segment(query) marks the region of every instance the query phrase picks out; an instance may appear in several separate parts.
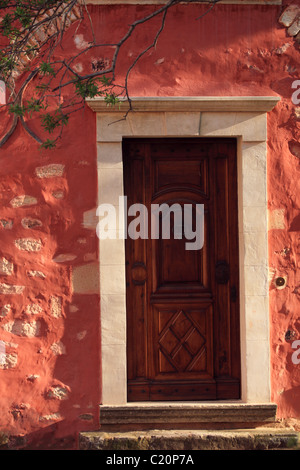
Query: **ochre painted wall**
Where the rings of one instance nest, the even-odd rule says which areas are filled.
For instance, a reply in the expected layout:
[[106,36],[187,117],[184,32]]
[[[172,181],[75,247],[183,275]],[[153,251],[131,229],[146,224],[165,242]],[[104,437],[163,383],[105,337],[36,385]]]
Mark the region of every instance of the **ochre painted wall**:
[[[101,401],[100,337],[100,309],[97,288],[97,241],[93,211],[97,205],[96,116],[87,108],[72,115],[56,150],[42,150],[20,125],[0,151],[1,250],[0,339],[6,343],[6,362],[0,366],[1,395],[0,400],[1,432],[10,435],[10,445],[56,446],[73,447],[77,431],[98,428],[98,406]],[[278,404],[278,416],[299,418],[300,366],[291,363],[292,343],[300,334],[299,308],[300,282],[298,273],[300,188],[299,183],[299,110],[292,102],[292,84],[298,77],[299,47],[278,22],[283,6],[218,5],[202,19],[196,19],[207,10],[207,5],[177,5],[169,11],[164,30],[155,49],[151,49],[138,63],[130,75],[129,90],[131,96],[278,95],[283,99],[268,116],[268,201],[270,213],[269,248],[270,282],[271,372],[272,400]],[[97,41],[103,43],[117,41],[126,31],[129,23],[155,10],[156,6],[89,6]],[[120,53],[117,75],[120,84],[128,67],[140,51],[151,42],[160,23],[157,19],[139,27]],[[80,46],[91,39],[87,22],[70,26],[60,56],[80,51]],[[93,59],[109,59],[113,49],[107,48],[81,56],[76,63],[80,70],[90,72]],[[286,288],[279,290],[274,287],[273,278],[279,275],[287,277]],[[9,118],[2,109],[0,125],[2,133],[7,128]],[[77,280],[83,280],[88,293],[81,293]],[[38,123],[34,118],[29,124],[37,132],[41,132]],[[75,277],[75,294],[72,287],[72,271]],[[18,196],[31,196],[23,202]]]

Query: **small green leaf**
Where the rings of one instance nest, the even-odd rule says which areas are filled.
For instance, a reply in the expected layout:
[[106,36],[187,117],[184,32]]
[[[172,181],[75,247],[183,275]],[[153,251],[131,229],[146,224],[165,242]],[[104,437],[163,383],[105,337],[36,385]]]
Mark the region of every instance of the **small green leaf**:
[[66,125],[68,122],[69,116],[62,113],[63,112],[59,109],[58,111],[57,109],[53,115],[49,114],[51,113],[46,113],[42,118],[42,126],[47,132],[52,133],[57,127]]
[[9,108],[9,112],[18,116],[24,116],[26,109],[18,104],[14,105],[10,105]]
[[40,71],[42,75],[50,75],[55,76],[56,74],[56,73],[51,64],[46,62],[42,62],[40,65]]
[[48,149],[56,148],[55,147],[56,145],[55,140],[48,139],[41,144],[41,148]]
[[47,84],[40,84],[42,85],[38,85],[37,84],[36,89],[41,90],[46,90],[50,88],[51,87]]
[[76,94],[80,95],[83,98],[88,98],[86,97],[92,98],[100,94],[101,94],[98,88],[96,81],[96,79],[89,79],[91,80],[83,81],[79,80],[75,81]]
[[120,102],[120,101],[115,93],[107,93],[105,96],[104,100],[107,104],[109,106],[114,106],[118,103]]

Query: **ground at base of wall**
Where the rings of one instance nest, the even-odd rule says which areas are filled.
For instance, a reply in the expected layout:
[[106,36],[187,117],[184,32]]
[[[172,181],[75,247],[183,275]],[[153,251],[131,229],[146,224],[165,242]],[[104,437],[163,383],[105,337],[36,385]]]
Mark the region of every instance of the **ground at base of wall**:
[[277,419],[275,423],[270,423],[270,427],[281,429],[279,428],[289,428],[295,431],[300,432],[300,419],[293,418],[289,418],[287,419]]
[[197,451],[209,450],[212,451],[223,450],[299,450],[299,433],[289,429],[255,428],[257,429],[211,430],[158,430],[144,431],[116,432],[100,432],[102,431],[80,433],[79,438],[79,450],[120,451]]
[[[81,448],[89,448],[93,440],[97,441],[96,432],[80,433],[79,440],[79,445],[77,442],[78,435],[57,438],[53,435],[47,434],[43,435],[42,433],[28,436],[24,435],[14,436],[0,431],[0,450],[78,450]],[[275,431],[281,431],[280,435],[282,439],[281,444],[277,439],[277,444],[280,444],[282,449],[285,443],[289,446],[284,448],[300,450],[300,419],[291,418],[289,419],[277,419],[275,423],[266,424],[261,428],[256,428],[250,430],[220,430],[216,432],[221,435],[220,445],[224,445],[224,443],[233,442],[229,437],[230,432],[248,433],[250,440],[244,439],[245,435],[238,434],[243,438],[243,445],[240,446],[241,449],[245,449],[245,444],[253,448],[254,436],[260,434],[262,430],[266,436],[270,436]],[[265,445],[270,447],[271,441],[265,441]],[[228,439],[222,439],[222,432],[225,437],[227,431]],[[86,436],[87,438],[81,440],[81,436]],[[298,443],[293,439],[298,437]],[[190,434],[197,432],[194,429]],[[142,435],[141,430],[137,434]],[[206,434],[211,431],[205,430]],[[165,431],[169,433],[173,431]],[[148,431],[150,434],[152,431]]]

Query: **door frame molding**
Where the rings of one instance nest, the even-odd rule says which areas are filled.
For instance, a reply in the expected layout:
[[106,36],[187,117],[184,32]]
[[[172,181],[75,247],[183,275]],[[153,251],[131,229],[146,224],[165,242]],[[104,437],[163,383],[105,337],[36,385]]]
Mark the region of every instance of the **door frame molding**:
[[[270,403],[270,365],[268,279],[267,208],[267,176],[266,171],[267,149],[267,113],[275,107],[280,97],[270,97],[159,97],[137,98],[132,99],[133,109],[124,120],[124,110],[129,106],[124,102],[121,107],[109,108],[101,98],[87,100],[87,104],[97,113],[98,196],[98,204],[109,203],[115,206],[116,213],[119,213],[118,201],[123,192],[122,137],[237,137],[239,250],[241,366],[241,401],[249,403]],[[125,244],[123,239],[99,239],[100,263],[101,340],[102,364],[102,405],[121,405],[127,403],[126,344],[126,294],[125,271]]]

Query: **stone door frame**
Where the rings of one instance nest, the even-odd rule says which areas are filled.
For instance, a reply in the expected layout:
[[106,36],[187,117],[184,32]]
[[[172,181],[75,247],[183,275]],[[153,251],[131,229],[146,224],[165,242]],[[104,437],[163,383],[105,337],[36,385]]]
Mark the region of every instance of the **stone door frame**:
[[[268,272],[266,163],[267,157],[267,112],[272,111],[280,97],[164,97],[132,98],[133,109],[124,120],[123,116],[128,106],[125,101],[120,107],[108,108],[102,99],[87,100],[87,104],[97,113],[98,196],[98,204],[109,203],[115,206],[117,215],[119,211],[119,196],[123,195],[122,138],[127,137],[237,137],[238,177],[238,195],[240,295],[241,373],[242,403],[270,403],[270,356],[269,333]],[[123,238],[99,240],[100,260],[101,339],[102,357],[102,405],[122,405],[127,403],[126,346],[126,295],[125,272],[125,246]]]

